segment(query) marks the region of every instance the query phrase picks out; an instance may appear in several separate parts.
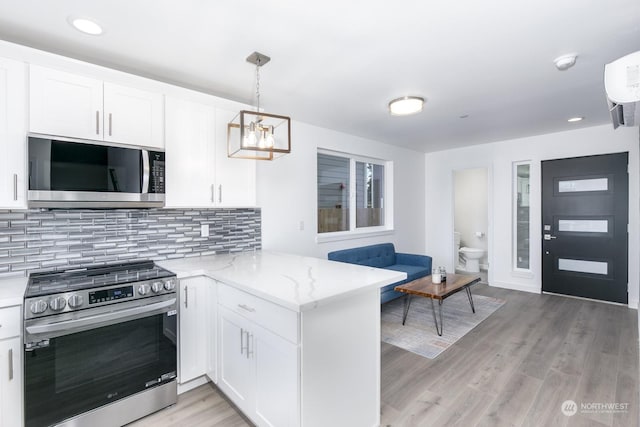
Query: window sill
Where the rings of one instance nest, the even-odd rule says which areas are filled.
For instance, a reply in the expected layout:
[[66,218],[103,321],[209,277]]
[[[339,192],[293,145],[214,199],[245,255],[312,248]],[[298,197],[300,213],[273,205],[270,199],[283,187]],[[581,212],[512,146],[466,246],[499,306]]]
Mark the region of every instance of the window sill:
[[316,235],[316,243],[322,243],[356,239],[366,238],[379,236],[390,235],[394,234],[394,229],[378,229],[380,230],[352,231],[342,232],[324,233]]

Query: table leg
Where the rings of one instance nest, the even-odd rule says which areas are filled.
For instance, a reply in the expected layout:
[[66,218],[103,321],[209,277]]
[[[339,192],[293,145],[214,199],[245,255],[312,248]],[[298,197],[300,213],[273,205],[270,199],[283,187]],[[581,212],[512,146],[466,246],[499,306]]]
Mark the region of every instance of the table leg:
[[470,305],[472,309],[472,312],[475,313],[475,309],[473,301],[471,292],[470,287],[467,287],[466,290]]
[[410,296],[409,294],[405,296],[404,301],[404,306],[403,319],[402,324],[405,325],[405,323],[408,313],[411,301],[411,294]]
[[435,311],[435,307],[433,302],[433,298],[430,298],[434,320],[435,325],[437,334],[442,337],[443,329],[442,307],[442,300],[438,300],[438,305],[440,321],[440,327],[438,327],[438,323]]

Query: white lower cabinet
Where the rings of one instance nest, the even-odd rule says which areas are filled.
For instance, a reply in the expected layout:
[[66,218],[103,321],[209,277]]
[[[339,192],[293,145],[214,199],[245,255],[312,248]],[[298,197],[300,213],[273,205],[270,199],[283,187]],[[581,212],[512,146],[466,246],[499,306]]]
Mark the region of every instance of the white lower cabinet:
[[[220,283],[218,289],[219,361],[219,377],[218,386],[243,412],[247,416],[259,426],[272,426],[283,427],[300,425],[299,405],[299,348],[297,343],[293,343],[274,332],[267,329],[262,325],[282,325],[286,334],[291,327],[297,328],[297,315],[293,312]],[[283,309],[292,314],[291,319],[296,325],[285,325],[281,323],[282,315],[287,316]]]
[[209,338],[207,333],[210,329],[208,325],[209,304],[208,302],[209,286],[212,280],[204,277],[195,277],[180,280],[179,285],[179,360],[178,380],[181,385],[207,373],[208,367]]
[[21,366],[22,354],[22,350],[20,334],[20,325],[22,324],[21,311],[19,306],[0,309],[0,427],[11,427],[22,426],[22,370]]

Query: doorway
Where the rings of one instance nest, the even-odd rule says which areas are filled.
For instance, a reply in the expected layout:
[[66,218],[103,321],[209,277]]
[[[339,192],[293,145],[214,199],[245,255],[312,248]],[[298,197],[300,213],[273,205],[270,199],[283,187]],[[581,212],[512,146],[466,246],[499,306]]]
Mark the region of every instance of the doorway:
[[454,251],[453,258],[456,273],[480,275],[482,282],[488,283],[489,254],[488,235],[488,168],[474,168],[454,171]]
[[628,153],[613,154],[542,161],[542,291],[627,304],[628,272]]

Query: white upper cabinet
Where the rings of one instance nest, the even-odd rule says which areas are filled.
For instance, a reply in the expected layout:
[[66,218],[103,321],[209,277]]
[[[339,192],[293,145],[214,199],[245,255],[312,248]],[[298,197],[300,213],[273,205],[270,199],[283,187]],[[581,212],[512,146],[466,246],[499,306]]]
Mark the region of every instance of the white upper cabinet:
[[104,140],[160,148],[164,147],[162,119],[163,115],[163,95],[103,82],[103,81],[43,67],[30,65],[30,132],[97,140]]
[[21,62],[0,58],[0,150],[1,154],[0,159],[0,208],[26,208],[26,120],[27,116],[26,107],[26,65]]
[[240,159],[228,159],[227,154],[226,135],[227,123],[234,117],[235,113],[204,104],[171,97],[167,97],[165,122],[166,130],[166,176],[167,184],[166,207],[251,207],[256,205],[256,161]]
[[163,98],[161,94],[148,92],[104,82],[104,140],[146,146],[163,147]]
[[215,141],[215,109],[205,105],[174,98],[166,97],[166,162],[165,166],[166,182],[166,207],[175,207],[214,206],[214,174],[213,165],[215,161],[214,145]]
[[256,160],[238,159],[228,158],[227,141],[227,126],[238,113],[221,109],[216,109],[216,180],[217,202],[220,207],[231,207],[256,206]]

